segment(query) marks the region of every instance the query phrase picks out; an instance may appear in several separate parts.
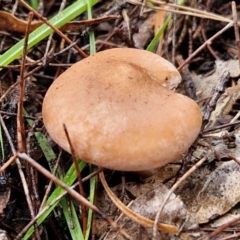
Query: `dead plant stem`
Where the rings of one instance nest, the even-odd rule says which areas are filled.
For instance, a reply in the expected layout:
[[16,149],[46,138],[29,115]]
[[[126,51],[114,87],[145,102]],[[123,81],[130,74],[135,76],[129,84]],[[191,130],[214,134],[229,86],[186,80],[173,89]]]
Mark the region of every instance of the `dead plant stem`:
[[[78,179],[79,187],[79,191],[82,196],[85,197],[85,193],[84,192],[82,180],[81,173],[79,169],[78,163],[78,159],[77,159],[74,148],[72,144],[71,139],[67,130],[67,128],[65,124],[63,126],[65,133],[66,136],[70,147],[71,153],[72,158],[74,163],[76,174]],[[83,231],[83,235],[84,237],[87,229],[87,209],[85,205],[85,204],[82,203],[81,205],[82,215],[81,213],[82,227]]]

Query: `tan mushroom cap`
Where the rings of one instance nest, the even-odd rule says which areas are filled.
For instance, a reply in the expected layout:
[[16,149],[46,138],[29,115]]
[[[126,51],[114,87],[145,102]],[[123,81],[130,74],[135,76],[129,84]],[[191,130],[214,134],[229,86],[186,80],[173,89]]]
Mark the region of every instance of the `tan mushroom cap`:
[[[67,128],[76,154],[79,158],[96,165],[111,169],[127,171],[138,171],[154,169],[175,160],[188,149],[198,135],[201,127],[201,113],[197,104],[187,97],[173,92],[163,87],[149,75],[150,70],[145,68],[149,64],[137,63],[141,59],[148,62],[162,62],[168,79],[171,75],[166,71],[168,63],[172,72],[172,65],[162,58],[146,51],[131,49],[113,49],[101,52],[87,58],[75,64],[57,78],[48,90],[43,103],[43,119],[47,130],[54,141],[70,153],[69,145],[63,129],[63,123]],[[133,54],[138,55],[137,60],[133,63]],[[163,80],[167,77],[157,73]],[[163,70],[156,66],[161,74]],[[139,57],[140,52],[143,56]]]

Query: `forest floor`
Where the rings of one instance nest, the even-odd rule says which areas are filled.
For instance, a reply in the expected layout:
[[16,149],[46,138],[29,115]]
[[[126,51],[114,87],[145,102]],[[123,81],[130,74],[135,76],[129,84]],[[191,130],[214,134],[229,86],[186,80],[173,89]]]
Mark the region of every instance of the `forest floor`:
[[[94,5],[87,13],[86,9],[74,19],[67,20],[61,15],[66,24],[51,36],[48,32],[43,38],[44,30],[38,30],[43,20],[50,19],[62,10],[71,7],[74,13],[74,1],[29,1],[36,11],[31,11],[24,1],[0,0],[0,87],[1,95],[0,124],[0,163],[2,167],[0,174],[0,239],[45,239],[85,239],[106,239],[177,239],[240,239],[240,144],[240,103],[239,60],[240,54],[239,21],[240,1],[214,0],[203,0],[186,1],[179,7],[171,1],[143,1],[137,0],[91,1]],[[201,109],[203,120],[202,127],[198,137],[189,150],[173,163],[168,164],[159,170],[153,170],[146,175],[130,172],[104,171],[108,183],[115,196],[125,204],[125,208],[120,210],[110,199],[98,177],[98,171],[93,167],[79,163],[84,182],[79,181],[83,188],[79,190],[97,209],[91,219],[91,212],[84,215],[84,204],[72,196],[64,195],[61,201],[56,200],[62,192],[59,188],[55,190],[57,184],[52,175],[47,177],[41,167],[33,167],[27,158],[31,158],[69,185],[75,184],[77,178],[72,162],[72,157],[53,142],[47,133],[42,120],[42,103],[46,92],[54,80],[69,67],[94,52],[104,51],[111,48],[137,48],[151,51],[163,57],[176,66],[182,76],[182,81],[175,91],[186,95],[197,103]],[[31,46],[26,52],[20,41],[31,32],[36,35],[29,36]],[[128,211],[128,207],[144,218],[139,226]],[[163,231],[159,231],[153,227],[154,220],[167,224]],[[168,16],[170,21],[162,35],[157,38],[159,31],[166,21]],[[42,219],[38,214],[44,208]],[[78,1],[80,5],[86,6],[84,1]],[[93,20],[88,19],[91,11]],[[45,18],[39,20],[37,14]],[[107,217],[117,222],[111,222]],[[17,110],[24,107],[24,111]],[[155,219],[159,212],[159,219]]]

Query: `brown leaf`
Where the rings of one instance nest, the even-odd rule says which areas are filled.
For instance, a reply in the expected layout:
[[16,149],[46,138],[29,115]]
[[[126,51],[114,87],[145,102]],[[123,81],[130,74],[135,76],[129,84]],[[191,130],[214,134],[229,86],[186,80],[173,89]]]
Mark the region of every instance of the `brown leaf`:
[[[9,13],[4,11],[0,11],[0,30],[2,30],[12,32],[25,33],[25,32],[27,25],[27,21],[24,21],[16,17]],[[81,30],[83,26],[87,26],[101,23],[102,22],[112,19],[116,19],[119,17],[116,15],[108,15],[110,16],[106,16],[95,19],[80,21],[73,21],[64,25],[64,26],[60,28],[63,31],[79,31]],[[41,21],[33,21],[30,26],[30,32],[34,31],[34,30],[39,27],[44,23]]]
[[224,214],[240,201],[240,192],[236,190],[240,188],[240,166],[236,162],[232,160],[224,163],[208,176],[202,188],[199,193],[193,193],[192,197],[191,206],[187,207],[193,218],[199,223],[205,223],[212,219],[212,217],[220,216]]

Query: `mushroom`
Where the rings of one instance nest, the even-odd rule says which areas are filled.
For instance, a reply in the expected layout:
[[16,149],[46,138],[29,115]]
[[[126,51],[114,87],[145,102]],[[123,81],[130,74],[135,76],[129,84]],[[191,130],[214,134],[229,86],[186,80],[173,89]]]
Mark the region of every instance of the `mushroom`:
[[176,160],[189,148],[199,134],[202,121],[201,112],[197,104],[189,98],[164,87],[174,88],[181,80],[180,75],[173,65],[166,60],[152,53],[142,50],[121,48],[102,51],[74,64],[56,79],[47,92],[43,102],[43,120],[46,128],[53,140],[65,150],[70,152],[69,144],[64,131],[63,124],[66,125],[76,156],[92,164],[111,169],[125,171],[143,171],[157,168]]

